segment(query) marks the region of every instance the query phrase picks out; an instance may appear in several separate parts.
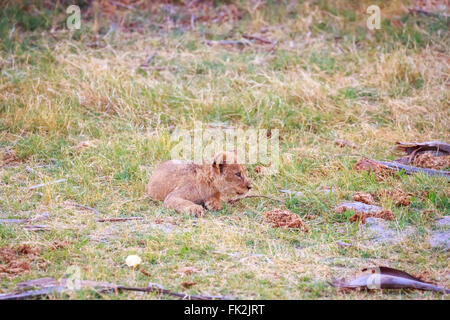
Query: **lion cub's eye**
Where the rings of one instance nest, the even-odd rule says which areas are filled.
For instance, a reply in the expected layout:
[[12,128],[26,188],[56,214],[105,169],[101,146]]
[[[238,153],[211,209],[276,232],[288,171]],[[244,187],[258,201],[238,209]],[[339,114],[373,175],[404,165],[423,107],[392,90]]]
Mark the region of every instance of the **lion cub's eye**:
[[242,173],[238,172],[234,174],[236,175],[236,176],[240,178],[242,178],[241,174]]

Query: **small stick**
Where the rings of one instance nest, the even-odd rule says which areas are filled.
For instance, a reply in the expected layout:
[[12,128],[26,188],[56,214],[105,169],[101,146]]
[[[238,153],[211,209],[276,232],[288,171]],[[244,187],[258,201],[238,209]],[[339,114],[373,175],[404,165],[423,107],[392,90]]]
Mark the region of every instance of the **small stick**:
[[148,67],[148,65],[153,58],[156,57],[156,56],[158,52],[156,51],[148,57],[145,63],[147,65]]
[[144,218],[140,217],[129,217],[125,218],[110,218],[98,219],[95,221],[100,222],[119,222],[131,220],[141,220]]
[[222,45],[250,45],[251,43],[250,41],[230,40],[206,40],[205,43],[209,45],[219,44]]
[[256,40],[266,44],[273,44],[273,42],[265,39],[261,37],[255,35],[243,34],[243,38],[250,40]]
[[43,214],[38,216],[26,219],[0,219],[0,223],[18,223],[16,224],[32,222],[48,219],[49,217],[48,212],[44,212]]
[[152,285],[148,285],[150,286],[143,288],[131,287],[121,286],[117,286],[117,290],[133,291],[146,292],[154,292],[160,294],[169,295],[175,297],[181,298],[184,300],[227,300],[227,298],[222,296],[195,295],[189,295],[182,293],[174,292],[163,288],[159,286]]
[[191,26],[191,29],[194,30],[195,28],[195,18],[194,14],[191,14],[190,22]]
[[97,210],[94,208],[87,206],[75,203],[73,205],[77,207],[78,207],[88,210],[92,211],[96,214],[100,215],[101,213]]
[[446,14],[444,13],[439,13],[431,12],[421,9],[408,9],[409,12],[415,14],[421,14],[426,16],[439,17],[441,16],[446,17]]
[[67,179],[60,179],[52,182],[40,184],[29,187],[29,190],[31,190],[39,188],[44,186],[49,185],[55,184],[67,181]]
[[45,225],[28,225],[23,227],[25,228],[25,229],[29,231],[42,231],[49,230],[50,228],[49,226]]
[[255,197],[265,198],[271,200],[277,201],[281,203],[283,203],[283,201],[279,199],[273,198],[267,196],[261,195],[249,195],[247,196],[246,196],[239,198],[229,200],[228,203],[233,204],[234,204],[239,201],[248,198],[257,198]]

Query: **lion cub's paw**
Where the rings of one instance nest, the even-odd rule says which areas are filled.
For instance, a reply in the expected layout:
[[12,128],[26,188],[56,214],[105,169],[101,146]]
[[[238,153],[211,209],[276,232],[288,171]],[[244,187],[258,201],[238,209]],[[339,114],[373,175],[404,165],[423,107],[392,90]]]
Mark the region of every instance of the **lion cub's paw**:
[[206,211],[202,206],[194,204],[185,208],[184,211],[190,214],[192,214],[196,216],[197,217],[202,217],[205,213]]
[[222,203],[219,199],[213,198],[211,198],[205,201],[205,206],[210,210],[216,211],[222,209]]

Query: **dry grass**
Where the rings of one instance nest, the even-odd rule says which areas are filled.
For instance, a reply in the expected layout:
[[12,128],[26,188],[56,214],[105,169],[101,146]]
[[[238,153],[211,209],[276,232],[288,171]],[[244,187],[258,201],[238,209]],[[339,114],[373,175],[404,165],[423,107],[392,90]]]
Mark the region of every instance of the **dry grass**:
[[[365,171],[353,170],[358,158],[394,159],[393,146],[396,141],[448,140],[450,115],[448,82],[449,64],[448,29],[441,17],[409,15],[405,1],[382,3],[383,28],[373,33],[365,29],[367,1],[301,1],[298,6],[286,4],[237,5],[243,13],[242,18],[214,24],[198,22],[193,30],[184,25],[158,28],[163,12],[153,20],[134,13],[124,17],[145,27],[132,33],[125,23],[114,30],[106,18],[84,20],[80,31],[68,32],[55,22],[57,32],[50,33],[49,28],[27,29],[24,17],[12,33],[13,22],[0,25],[8,40],[0,46],[0,145],[5,155],[0,166],[0,218],[28,218],[48,210],[50,231],[29,232],[22,225],[0,224],[0,246],[4,249],[31,242],[39,245],[41,259],[49,264],[31,263],[29,272],[0,278],[0,291],[12,290],[18,281],[48,276],[60,278],[70,265],[80,266],[82,278],[144,287],[150,280],[176,291],[232,296],[236,298],[289,299],[309,298],[442,299],[440,294],[414,291],[338,292],[326,283],[333,277],[348,277],[366,266],[387,265],[415,274],[426,272],[430,279],[450,287],[447,253],[429,247],[428,239],[436,218],[449,214],[449,186],[445,178],[398,174],[386,176],[380,181]],[[159,204],[140,197],[154,165],[170,157],[170,134],[176,128],[191,128],[193,121],[220,122],[248,127],[280,130],[281,163],[279,173],[271,177],[250,171],[255,193],[280,197],[278,189],[302,190],[303,197],[287,197],[284,206],[304,219],[310,233],[271,227],[259,214],[278,205],[261,198],[246,200],[200,219],[168,211]],[[374,193],[396,187],[412,195],[410,206],[396,206],[389,197],[380,197],[379,204],[396,216],[389,224],[400,233],[407,227],[415,227],[416,233],[399,244],[367,246],[358,225],[348,221],[349,214],[336,215],[331,208],[358,192]],[[278,41],[273,51],[257,43],[242,48],[206,45],[204,39],[240,39],[243,32]],[[140,299],[157,297],[128,292],[104,295],[83,291],[64,297],[78,299],[87,298]],[[101,218],[143,216],[143,220],[98,224],[99,215],[71,204],[75,202],[101,211]],[[140,255],[144,272],[126,267],[124,262],[128,254]],[[68,181],[29,191],[29,186],[63,179]],[[334,143],[337,139],[348,141],[357,148],[342,148]],[[337,241],[352,241],[352,248],[338,248]]]

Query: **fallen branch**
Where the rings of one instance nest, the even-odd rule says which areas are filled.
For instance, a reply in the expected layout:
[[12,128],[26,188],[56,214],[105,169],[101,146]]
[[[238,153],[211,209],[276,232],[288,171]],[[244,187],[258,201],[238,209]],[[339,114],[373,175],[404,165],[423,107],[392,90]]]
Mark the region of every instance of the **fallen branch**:
[[49,185],[51,185],[67,181],[67,179],[60,179],[52,182],[40,184],[32,186],[29,187],[29,190],[31,190],[35,189]]
[[[168,295],[187,300],[224,300],[228,297],[219,296],[197,295],[189,295],[168,290],[157,284],[149,283],[148,287],[131,287],[102,282],[86,280],[73,281],[70,287],[67,279],[61,279],[58,281],[52,278],[40,278],[37,279],[26,281],[17,285],[18,291],[4,294],[0,294],[0,300],[20,300],[34,298],[42,298],[50,295],[50,294],[71,292],[83,289],[92,289],[98,292],[105,293],[117,291],[130,291],[154,293],[162,295]],[[19,291],[27,288],[32,288],[35,290]]]
[[119,222],[131,220],[143,220],[143,218],[141,217],[128,217],[124,218],[108,218],[98,219],[95,221],[100,222]]
[[450,177],[450,171],[447,171],[431,169],[416,167],[393,162],[382,161],[372,160],[387,167],[392,170],[399,171],[403,170],[408,174],[412,174],[420,172],[431,176],[437,176]]
[[273,198],[267,196],[261,195],[249,195],[240,198],[232,199],[227,202],[230,204],[234,204],[241,200],[249,198],[258,198],[256,197],[265,198],[271,200],[277,201],[278,202],[283,203],[283,201],[279,199]]

